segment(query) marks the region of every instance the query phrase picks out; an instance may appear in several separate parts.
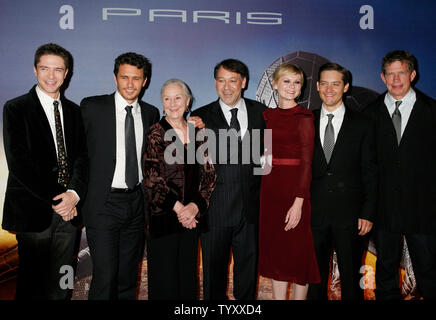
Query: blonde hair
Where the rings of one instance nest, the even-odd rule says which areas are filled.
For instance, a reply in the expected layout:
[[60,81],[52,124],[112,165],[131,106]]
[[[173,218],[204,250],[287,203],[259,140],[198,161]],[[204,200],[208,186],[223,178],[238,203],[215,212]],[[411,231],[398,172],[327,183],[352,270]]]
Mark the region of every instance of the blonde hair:
[[280,65],[276,68],[273,74],[273,81],[276,82],[280,79],[283,75],[291,73],[292,74],[299,74],[301,77],[301,84],[303,87],[304,83],[304,74],[301,68],[293,64],[288,62]]

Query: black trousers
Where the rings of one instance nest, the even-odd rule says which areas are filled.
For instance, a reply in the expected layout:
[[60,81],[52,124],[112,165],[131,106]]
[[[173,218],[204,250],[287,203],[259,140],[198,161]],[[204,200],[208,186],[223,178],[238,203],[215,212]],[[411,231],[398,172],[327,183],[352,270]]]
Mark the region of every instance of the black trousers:
[[157,238],[147,240],[148,281],[148,300],[196,300],[197,296],[197,273],[198,247],[199,235],[197,229],[193,229],[180,233],[176,233]]
[[257,275],[258,243],[258,225],[248,224],[244,218],[240,225],[233,227],[210,227],[209,231],[202,234],[201,239],[203,266],[203,291],[205,300],[224,300],[228,299],[227,294],[228,273],[231,251],[233,254],[234,265],[233,268],[233,294],[236,300],[254,300],[256,297]]
[[[377,253],[376,270],[376,288],[375,292],[377,300],[395,300],[402,299],[401,292],[399,285],[399,269],[402,253],[402,234],[390,232],[382,230],[374,230],[374,241]],[[436,299],[436,235],[412,234],[404,234],[407,244],[418,289],[424,299]]]
[[68,284],[68,282],[74,281],[74,275],[70,274],[73,278],[69,281],[60,283],[61,279],[67,273],[60,269],[64,266],[73,267],[73,258],[76,238],[78,229],[69,222],[64,221],[58,214],[53,213],[52,221],[50,227],[42,232],[19,232],[16,236],[18,244],[19,263],[16,296],[16,300],[64,300],[70,298],[71,288]]
[[143,256],[144,236],[144,198],[141,189],[132,193],[111,193],[99,215],[101,224],[97,227],[86,227],[86,233],[93,265],[93,272],[90,290],[88,299],[93,300],[132,300],[136,298],[138,280],[139,264]]
[[340,228],[329,225],[327,226],[312,227],[312,231],[321,280],[321,284],[310,284],[308,292],[308,300],[328,300],[328,284],[329,276],[330,258],[334,247],[336,251],[338,267],[340,275],[341,291],[341,300],[363,300],[364,296],[364,291],[360,287],[360,279],[361,277],[360,270],[362,263],[362,256],[364,251],[363,240],[358,234],[357,225],[355,230]]

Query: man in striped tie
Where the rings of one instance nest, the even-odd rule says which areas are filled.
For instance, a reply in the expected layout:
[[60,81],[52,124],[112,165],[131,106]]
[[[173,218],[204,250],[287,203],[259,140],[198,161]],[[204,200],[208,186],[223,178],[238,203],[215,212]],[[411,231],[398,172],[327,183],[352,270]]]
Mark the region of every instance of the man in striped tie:
[[436,102],[411,86],[417,77],[416,58],[405,50],[392,50],[383,58],[381,78],[388,90],[364,110],[376,120],[376,133],[377,157],[379,172],[378,204],[377,217],[374,227],[374,239],[377,254],[376,277],[376,299],[401,299],[398,270],[403,246],[403,235],[407,244],[413,267],[419,293],[426,299],[436,299],[436,190],[435,186],[436,176],[436,167],[434,163],[436,156],[436,140],[435,136],[436,120]]
[[341,286],[341,299],[346,300],[363,299],[363,289],[359,287],[361,262],[363,251],[363,237],[371,230],[375,213],[377,181],[375,159],[375,146],[373,121],[368,117],[347,108],[344,102],[344,96],[350,88],[351,75],[347,69],[335,63],[326,63],[319,68],[317,87],[322,103],[321,109],[314,110],[315,126],[315,139],[312,166],[311,205],[312,205],[311,222],[315,248],[322,283],[309,286],[308,298],[315,300],[326,300],[328,296],[329,265],[333,244],[337,254]]
[[61,88],[68,73],[72,58],[70,53],[60,46],[51,43],[43,45],[36,50],[34,61],[34,73],[38,83],[26,94],[7,102],[3,110],[3,128],[5,152],[8,164],[9,174],[4,206],[3,229],[16,232],[18,244],[19,264],[16,298],[26,300],[67,299],[71,286],[61,286],[60,279],[65,273],[61,270],[72,269],[75,239],[77,234],[77,207],[81,205],[85,196],[87,175],[87,158],[83,126],[79,107],[61,94]]

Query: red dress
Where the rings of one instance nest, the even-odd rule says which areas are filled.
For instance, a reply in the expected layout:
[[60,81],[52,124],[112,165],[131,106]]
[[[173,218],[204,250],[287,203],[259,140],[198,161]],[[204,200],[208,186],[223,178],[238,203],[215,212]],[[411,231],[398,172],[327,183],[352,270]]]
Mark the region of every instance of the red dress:
[[[276,280],[293,282],[302,285],[309,283],[319,283],[320,279],[313,241],[310,222],[310,195],[311,167],[314,139],[314,130],[313,115],[311,111],[298,105],[290,109],[268,109],[263,113],[267,129],[272,129],[272,168],[270,174],[262,176],[260,208],[259,241],[259,273],[263,276]],[[285,232],[285,220],[287,212],[292,205],[296,197],[304,198],[301,220],[295,228]]]

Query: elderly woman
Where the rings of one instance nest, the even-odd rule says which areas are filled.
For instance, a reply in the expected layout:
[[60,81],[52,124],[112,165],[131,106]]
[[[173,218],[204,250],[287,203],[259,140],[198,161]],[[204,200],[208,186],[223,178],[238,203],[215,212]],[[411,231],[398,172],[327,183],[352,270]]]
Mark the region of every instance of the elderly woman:
[[[165,116],[157,123],[151,127],[147,138],[147,147],[144,157],[144,183],[147,195],[147,231],[148,289],[149,299],[186,299],[191,300],[196,299],[197,289],[197,270],[198,240],[201,217],[208,207],[209,200],[215,184],[216,177],[214,168],[210,161],[204,161],[200,164],[196,161],[188,161],[188,155],[196,152],[200,144],[190,140],[186,118],[192,98],[189,88],[183,81],[176,79],[171,79],[165,82],[161,90],[161,97]],[[196,157],[207,159],[207,153],[202,157]],[[172,137],[169,142],[166,134]]]

